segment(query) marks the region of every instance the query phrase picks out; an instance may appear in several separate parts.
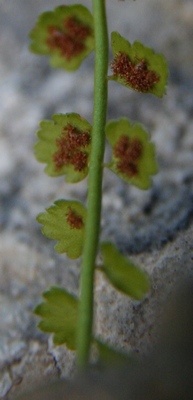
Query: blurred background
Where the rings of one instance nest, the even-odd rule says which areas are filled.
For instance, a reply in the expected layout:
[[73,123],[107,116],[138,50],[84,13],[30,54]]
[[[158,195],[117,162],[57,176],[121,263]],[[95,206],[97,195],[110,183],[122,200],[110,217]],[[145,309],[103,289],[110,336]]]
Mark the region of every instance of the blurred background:
[[[55,348],[51,339],[39,332],[36,327],[37,320],[31,312],[41,297],[41,293],[51,285],[63,285],[74,294],[78,294],[79,264],[55,253],[52,242],[42,236],[35,216],[59,198],[76,198],[86,202],[86,180],[76,185],[65,184],[63,178],[52,179],[44,174],[44,167],[34,159],[33,148],[40,119],[50,119],[53,113],[77,112],[92,123],[93,76],[94,54],[84,61],[79,70],[71,74],[61,70],[51,70],[48,58],[30,54],[28,50],[28,34],[36,22],[39,13],[53,9],[63,2],[51,0],[0,0],[0,398],[11,400],[20,389],[25,387],[39,376],[70,376],[74,368],[74,355],[63,348]],[[124,116],[142,123],[150,132],[157,149],[157,156],[160,172],[154,177],[152,188],[146,192],[130,187],[111,173],[105,171],[102,228],[102,238],[115,241],[119,248],[147,269],[152,276],[153,290],[146,303],[135,305],[110,290],[104,281],[98,278],[96,295],[97,315],[96,329],[111,342],[118,343],[124,348],[143,352],[151,341],[151,331],[166,282],[175,280],[175,276],[181,273],[185,264],[189,270],[193,268],[190,254],[192,250],[193,184],[193,21],[193,0],[128,0],[123,1],[106,0],[109,26],[109,32],[116,30],[131,42],[138,40],[166,57],[170,71],[167,95],[160,99],[130,91],[115,82],[109,82],[108,119]],[[109,315],[109,295],[115,311]],[[82,4],[92,9],[91,1],[83,0]],[[62,4],[74,4],[70,0]],[[111,332],[112,322],[116,328]],[[110,51],[109,63],[112,58]]]

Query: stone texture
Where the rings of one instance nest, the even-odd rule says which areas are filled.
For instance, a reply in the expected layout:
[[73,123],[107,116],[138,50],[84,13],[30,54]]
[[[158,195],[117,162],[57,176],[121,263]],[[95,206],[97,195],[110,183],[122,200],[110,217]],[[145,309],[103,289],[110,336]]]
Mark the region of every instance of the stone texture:
[[[86,198],[86,180],[74,186],[65,184],[62,178],[52,179],[44,175],[43,166],[34,161],[33,150],[36,130],[41,119],[50,118],[53,113],[77,111],[90,121],[92,120],[93,72],[93,54],[88,58],[77,72],[70,74],[58,70],[52,71],[46,59],[29,54],[27,34],[34,24],[39,12],[55,7],[62,1],[42,0],[10,0],[0,3],[0,89],[1,93],[0,112],[0,314],[0,399],[13,400],[20,392],[39,381],[58,376],[71,376],[74,369],[74,355],[62,347],[55,348],[50,337],[38,331],[36,327],[37,319],[31,311],[40,300],[41,293],[51,285],[62,285],[74,294],[78,294],[79,264],[55,253],[52,242],[43,237],[35,220],[36,215],[58,198],[77,198],[84,202]],[[162,100],[132,92],[114,82],[109,82],[109,103],[108,118],[118,118],[123,115],[143,123],[150,132],[157,147],[157,155],[160,172],[153,180],[152,188],[146,192],[130,187],[109,172],[105,170],[102,224],[102,239],[111,240],[126,254],[150,273],[152,278],[152,292],[141,302],[133,302],[114,290],[102,276],[96,275],[96,331],[110,343],[119,345],[122,349],[131,350],[141,353],[146,352],[155,340],[155,333],[164,300],[172,290],[173,284],[193,268],[192,222],[193,218],[193,77],[192,70],[193,58],[192,47],[193,33],[192,22],[193,8],[191,0],[171,0],[167,2],[150,0],[122,2],[107,0],[110,32],[117,29],[131,41],[139,40],[165,54],[169,63],[170,77],[167,95]],[[84,1],[84,5],[90,6],[90,1]],[[105,154],[108,161],[109,148]]]

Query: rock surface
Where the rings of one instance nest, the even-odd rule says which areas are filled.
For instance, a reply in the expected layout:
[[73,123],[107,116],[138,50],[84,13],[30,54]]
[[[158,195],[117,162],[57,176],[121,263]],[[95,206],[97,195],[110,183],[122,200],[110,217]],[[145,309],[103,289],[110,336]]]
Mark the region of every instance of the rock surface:
[[[36,329],[37,320],[31,311],[41,298],[41,293],[53,284],[63,286],[74,294],[78,294],[79,264],[55,253],[53,249],[53,243],[41,235],[39,225],[35,222],[36,215],[59,198],[77,198],[84,202],[86,198],[86,180],[74,186],[65,184],[63,178],[51,179],[43,174],[43,166],[34,161],[33,150],[35,135],[40,120],[48,118],[55,113],[78,112],[91,122],[92,118],[93,72],[93,54],[88,58],[77,72],[69,74],[59,70],[51,70],[48,60],[28,53],[28,32],[33,26],[39,13],[59,5],[62,1],[46,0],[10,0],[0,3],[0,89],[1,93],[0,112],[0,289],[0,399],[11,400],[33,383],[55,376],[71,376],[74,369],[74,355],[64,347],[55,347],[50,338]],[[193,270],[193,78],[192,70],[193,60],[192,44],[193,38],[192,18],[193,10],[192,0],[172,0],[168,2],[149,0],[120,2],[113,0],[107,0],[107,5],[110,31],[117,30],[131,41],[138,40],[160,52],[164,53],[169,63],[170,77],[167,95],[161,100],[129,91],[114,82],[109,83],[109,102],[108,119],[123,116],[142,122],[151,133],[152,139],[156,144],[160,172],[153,180],[152,188],[146,192],[130,187],[109,172],[105,171],[102,224],[102,239],[111,240],[126,254],[150,273],[152,278],[152,291],[143,302],[134,302],[114,291],[102,276],[96,275],[96,332],[110,343],[118,345],[122,348],[144,353],[155,339],[155,330],[165,297],[173,290],[172,286],[178,278]],[[83,4],[89,7],[91,2],[84,0]]]

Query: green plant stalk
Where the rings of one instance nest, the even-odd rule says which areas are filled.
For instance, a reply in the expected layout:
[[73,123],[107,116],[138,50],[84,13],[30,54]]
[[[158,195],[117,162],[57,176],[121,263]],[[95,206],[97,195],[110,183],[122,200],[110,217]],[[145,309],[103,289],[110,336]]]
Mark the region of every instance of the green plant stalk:
[[95,30],[95,60],[94,83],[94,100],[93,117],[92,140],[92,146],[90,160],[90,167],[88,183],[87,212],[87,217],[85,229],[85,237],[83,253],[83,257],[81,271],[81,289],[79,315],[77,338],[77,364],[78,368],[83,369],[87,367],[89,359],[91,341],[92,339],[94,283],[94,274],[95,262],[99,239],[101,210],[102,192],[103,163],[105,144],[105,130],[107,107],[107,96],[108,86],[107,82],[108,62],[108,35],[106,15],[105,0],[93,0],[94,32]]

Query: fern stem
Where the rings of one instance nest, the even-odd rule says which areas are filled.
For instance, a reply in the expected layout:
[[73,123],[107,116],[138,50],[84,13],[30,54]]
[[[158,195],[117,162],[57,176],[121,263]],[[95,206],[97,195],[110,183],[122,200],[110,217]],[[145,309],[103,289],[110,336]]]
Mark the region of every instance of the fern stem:
[[77,343],[77,364],[80,369],[86,368],[88,364],[92,334],[93,317],[94,295],[94,269],[99,237],[100,226],[102,191],[103,163],[105,144],[105,130],[107,106],[107,82],[108,60],[108,35],[106,15],[105,0],[93,0],[93,9],[95,40],[95,60],[94,83],[94,100],[93,117],[92,140],[92,145],[88,186],[87,209],[87,217],[85,231],[85,239],[81,272],[81,290],[79,316]]

